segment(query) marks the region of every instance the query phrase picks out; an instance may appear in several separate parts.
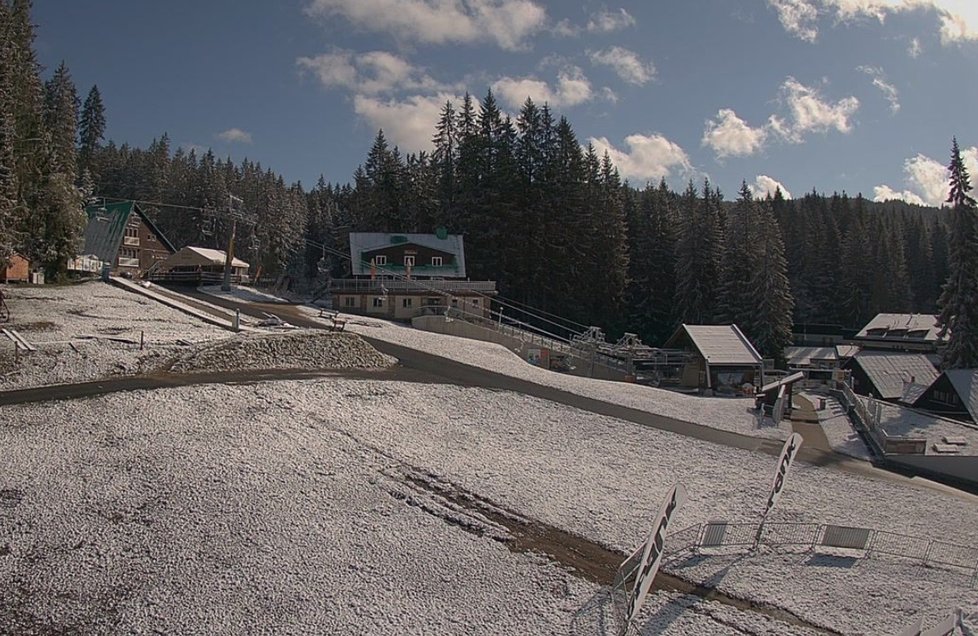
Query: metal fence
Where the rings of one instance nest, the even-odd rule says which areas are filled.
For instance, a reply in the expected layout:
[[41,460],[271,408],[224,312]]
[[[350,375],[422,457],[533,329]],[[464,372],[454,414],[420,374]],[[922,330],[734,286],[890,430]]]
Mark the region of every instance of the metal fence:
[[867,528],[829,524],[782,522],[775,523],[710,521],[706,523],[695,525],[667,535],[665,542],[668,560],[672,560],[689,551],[710,548],[771,546],[776,547],[798,546],[812,551],[820,548],[838,548],[859,551],[863,557],[877,557],[888,556],[906,558],[927,566],[957,569],[968,575],[971,587],[978,587],[978,547],[974,547]]

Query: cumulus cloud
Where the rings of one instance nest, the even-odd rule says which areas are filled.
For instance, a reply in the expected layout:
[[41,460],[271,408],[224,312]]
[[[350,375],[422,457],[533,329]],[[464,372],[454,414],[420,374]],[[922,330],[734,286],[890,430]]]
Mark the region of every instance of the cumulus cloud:
[[354,111],[375,129],[383,129],[388,140],[406,152],[414,152],[432,149],[432,133],[446,101],[461,101],[457,96],[444,93],[430,96],[414,95],[403,100],[389,99],[385,100],[374,96],[358,95],[354,96]]
[[[893,199],[899,199],[922,205],[941,206],[946,201],[949,190],[949,175],[945,164],[921,153],[904,161],[905,184],[909,187],[902,191],[897,191],[886,184],[878,186],[874,189],[874,198],[878,201]],[[978,174],[978,147],[974,146],[961,150],[962,158],[970,175]]]
[[764,128],[752,128],[731,109],[720,109],[715,119],[707,121],[706,128],[702,140],[702,145],[711,147],[719,159],[731,156],[749,156],[754,154],[762,148],[768,136],[768,131]]
[[901,105],[897,88],[886,80],[886,76],[881,67],[859,66],[858,70],[872,77],[872,84],[881,91],[889,103],[890,107],[891,113],[895,114],[900,111]]
[[217,138],[228,143],[241,143],[252,144],[252,133],[237,128],[231,128],[215,135]]
[[594,32],[607,33],[627,28],[636,25],[636,20],[623,7],[615,12],[605,10],[598,13],[592,14],[586,26],[587,31]]
[[766,175],[758,175],[753,184],[749,184],[748,187],[755,198],[764,198],[769,195],[774,196],[776,190],[780,189],[782,195],[785,199],[789,199],[793,198],[789,190],[780,182]]
[[[972,0],[768,0],[768,4],[775,10],[785,30],[803,40],[814,42],[818,35],[818,21],[820,17],[832,18],[838,23],[847,23],[860,19],[876,19],[882,24],[889,15],[909,11],[924,11],[933,13],[940,21],[940,35],[942,43],[947,44],[958,42],[978,40],[978,4]],[[919,40],[916,44],[911,46],[911,55],[919,54]]]
[[688,154],[677,144],[658,133],[649,135],[633,134],[624,139],[627,150],[622,150],[616,147],[605,137],[588,139],[598,154],[603,155],[606,151],[623,177],[644,181],[656,181],[663,178],[668,178],[677,173],[688,176],[693,172]]
[[834,103],[824,100],[817,89],[802,84],[792,77],[787,77],[781,88],[781,100],[788,110],[788,120],[774,115],[769,121],[770,128],[788,140],[794,142],[801,142],[807,133],[825,133],[834,130],[846,134],[850,132],[852,127],[851,118],[859,108],[859,100],[852,96],[844,98]]
[[558,37],[574,37],[580,34],[581,30],[578,26],[573,24],[567,19],[562,19],[555,24],[551,29],[551,32]]
[[589,57],[594,64],[608,66],[625,82],[640,86],[646,84],[654,78],[656,71],[654,64],[650,61],[645,63],[635,52],[618,46],[614,46],[600,51],[588,51]]
[[546,11],[542,6],[530,0],[397,0],[313,0],[306,6],[306,14],[320,18],[342,17],[356,27],[368,31],[387,33],[404,40],[431,44],[493,42],[504,49],[512,50],[522,48],[528,37],[544,28],[546,21]]
[[358,54],[343,49],[313,57],[300,57],[295,61],[300,72],[314,75],[322,85],[328,88],[338,87],[369,95],[385,94],[400,90],[433,92],[447,90],[449,87],[435,80],[422,69],[411,64],[397,55],[383,51],[375,51]]
[[590,82],[581,69],[575,66],[569,66],[558,72],[557,83],[553,87],[547,82],[533,77],[515,78],[503,77],[492,84],[492,90],[501,100],[513,109],[518,109],[528,97],[538,104],[546,103],[554,107],[570,107],[589,101],[593,98],[593,91]]
[[908,47],[908,53],[910,57],[916,59],[920,55],[922,51],[922,46],[919,38],[914,37],[911,41]]

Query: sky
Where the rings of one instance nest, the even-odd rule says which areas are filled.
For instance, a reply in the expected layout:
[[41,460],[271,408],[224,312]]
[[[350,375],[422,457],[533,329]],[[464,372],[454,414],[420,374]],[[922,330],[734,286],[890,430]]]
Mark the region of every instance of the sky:
[[527,96],[569,119],[580,141],[610,155],[624,178],[637,188],[664,178],[676,190],[707,178],[733,200],[744,181],[761,196],[779,186],[787,195],[801,196],[814,190],[939,205],[947,196],[946,170],[953,136],[957,138],[971,173],[978,180],[978,0],[707,0],[614,2],[521,0],[284,0],[257,2],[230,0],[135,2],[128,0],[34,0],[38,55],[48,74],[65,60],[82,98],[97,83],[106,106],[107,139],[142,147],[166,131],[174,147],[206,149],[238,161],[246,157],[310,187],[322,174],[329,183],[349,183],[379,130],[404,153],[430,150],[435,121],[444,103],[468,93],[481,100],[491,89],[503,110],[515,117]]

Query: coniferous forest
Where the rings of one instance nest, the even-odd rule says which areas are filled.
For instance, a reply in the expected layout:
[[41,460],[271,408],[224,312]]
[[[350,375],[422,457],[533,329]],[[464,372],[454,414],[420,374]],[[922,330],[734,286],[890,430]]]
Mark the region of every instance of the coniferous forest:
[[290,183],[269,168],[247,159],[239,162],[173,147],[165,133],[144,149],[105,140],[108,108],[94,86],[82,101],[64,63],[45,80],[34,53],[29,0],[0,1],[0,261],[16,250],[42,266],[51,279],[63,275],[84,228],[83,202],[95,197],[139,200],[173,244],[224,248],[231,222],[208,211],[225,211],[232,194],[257,221],[238,227],[236,251],[261,277],[308,291],[349,272],[349,263],[321,247],[345,251],[349,231],[433,232],[439,226],[464,235],[469,277],[496,280],[502,297],[580,324],[600,326],[611,335],[634,331],[648,344],[660,344],[681,323],[736,322],[765,355],[777,357],[789,341],[792,322],[829,323],[858,328],[878,312],[937,312],[942,285],[948,278],[951,212],[894,202],[880,204],[843,193],[823,194],[815,190],[793,201],[780,195],[755,198],[746,184],[729,198],[708,181],[690,182],[678,193],[665,183],[633,184],[624,182],[609,157],[581,144],[568,119],[528,99],[514,119],[502,112],[492,94],[445,104],[432,135],[432,151],[404,155],[379,132],[351,183]]

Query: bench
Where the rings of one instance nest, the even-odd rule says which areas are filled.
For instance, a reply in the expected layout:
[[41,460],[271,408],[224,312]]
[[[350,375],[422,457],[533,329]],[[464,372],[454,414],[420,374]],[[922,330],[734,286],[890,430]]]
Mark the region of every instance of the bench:
[[344,331],[347,322],[347,318],[342,318],[334,315],[334,316],[330,318],[332,324],[330,329],[333,331]]

